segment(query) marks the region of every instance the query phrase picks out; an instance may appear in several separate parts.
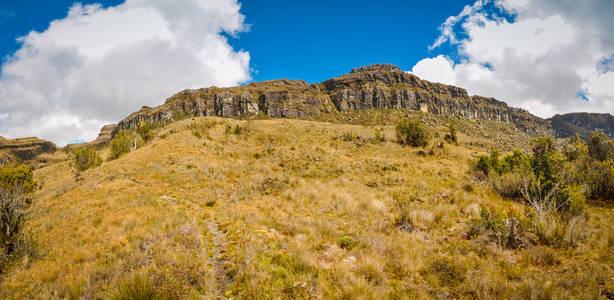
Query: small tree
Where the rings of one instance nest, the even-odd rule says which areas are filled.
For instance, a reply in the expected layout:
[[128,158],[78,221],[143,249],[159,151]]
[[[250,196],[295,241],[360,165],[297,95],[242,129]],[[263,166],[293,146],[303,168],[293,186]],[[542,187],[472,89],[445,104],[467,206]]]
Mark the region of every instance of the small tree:
[[111,143],[111,152],[110,159],[116,159],[125,154],[134,151],[143,145],[143,140],[139,134],[133,131],[129,132],[121,131],[116,134]]
[[411,120],[406,118],[399,122],[399,123],[396,127],[397,140],[399,144],[404,145],[408,145],[417,147],[421,146],[423,147],[427,145],[430,138],[429,134],[427,130],[420,120],[415,119]]
[[24,164],[14,165],[10,163],[6,163],[0,167],[0,185],[10,190],[13,189],[20,189],[24,192],[32,192],[36,185],[33,179],[33,170],[31,166]]
[[95,148],[89,147],[81,147],[83,148],[76,149],[73,154],[73,165],[78,172],[81,172],[93,167],[99,166],[102,162],[102,158],[98,155]]
[[137,128],[137,132],[142,138],[145,142],[152,140],[155,136],[155,132],[154,131],[156,127],[157,126],[151,123],[143,123]]
[[588,148],[585,142],[580,138],[578,134],[577,134],[569,138],[563,147],[563,153],[569,161],[573,161],[579,159],[584,156],[588,153]]

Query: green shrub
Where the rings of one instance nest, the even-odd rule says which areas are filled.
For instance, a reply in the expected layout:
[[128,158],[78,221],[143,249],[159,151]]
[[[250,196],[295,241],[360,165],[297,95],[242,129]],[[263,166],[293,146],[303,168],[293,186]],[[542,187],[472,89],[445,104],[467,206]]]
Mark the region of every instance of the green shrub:
[[540,184],[542,189],[546,192],[553,188],[556,184],[560,183],[563,163],[565,159],[562,155],[557,152],[552,137],[544,137],[533,140],[533,155],[531,159],[531,167],[535,176]]
[[139,134],[133,131],[128,132],[122,130],[116,134],[113,138],[111,142],[111,148],[110,159],[116,159],[125,154],[134,151],[139,148],[144,144],[143,140]]
[[485,155],[480,155],[477,160],[475,164],[475,168],[476,170],[481,172],[485,175],[487,175],[490,173],[491,167],[489,157]]
[[500,175],[493,173],[488,177],[488,182],[491,187],[499,194],[504,197],[512,199],[517,199],[522,197],[522,191],[524,182],[530,175],[519,171],[510,172],[504,173]]
[[136,130],[137,132],[145,142],[152,140],[155,136],[155,129],[160,126],[159,125],[151,123],[142,123]]
[[340,238],[338,243],[340,248],[344,249],[351,250],[355,247],[355,241],[349,236],[344,236]]
[[500,157],[499,151],[496,149],[492,149],[489,156],[483,155],[479,156],[474,166],[477,171],[481,171],[485,175],[489,175],[493,171],[500,175],[503,170],[502,163],[499,157]]
[[606,134],[601,131],[593,131],[590,135],[588,146],[588,150],[591,157],[597,160],[602,161],[612,158],[614,155],[614,147],[612,144],[612,142]]
[[582,214],[586,205],[586,199],[582,190],[580,186],[574,185],[570,185],[561,189],[561,190],[557,195],[557,201],[561,208],[573,215],[578,215]]
[[73,152],[72,161],[74,167],[79,173],[93,167],[99,166],[102,162],[102,158],[98,155],[95,148],[89,147],[84,147],[77,149]]
[[385,134],[381,128],[377,128],[375,131],[374,140],[376,142],[386,142],[386,139]]
[[603,161],[593,160],[594,161],[589,161],[580,166],[579,177],[582,177],[577,181],[583,182],[588,188],[587,194],[593,199],[614,200],[614,161],[610,160]]
[[449,133],[446,134],[444,138],[448,143],[453,144],[457,144],[457,129],[455,124],[454,123],[450,123],[448,127],[449,129]]
[[480,217],[470,219],[468,223],[468,237],[472,239],[477,237],[485,233],[488,233],[488,237],[497,243],[501,247],[515,249],[523,246],[520,240],[520,238],[524,233],[528,223],[525,217],[517,213],[510,211],[504,213],[495,211],[483,206],[480,210]]
[[0,166],[0,187],[4,187],[8,189],[20,189],[24,191],[22,192],[28,193],[33,191],[36,185],[33,179],[33,170],[31,166],[24,164],[20,164],[16,165],[8,163]]
[[588,147],[584,141],[577,134],[569,138],[563,147],[563,153],[567,160],[572,161],[582,158],[588,154]]
[[29,234],[23,230],[26,220],[26,216],[25,212],[29,202],[27,197],[23,194],[21,190],[4,186],[0,186],[0,274],[4,273],[10,266],[12,262],[22,257],[27,256],[32,257],[36,255],[36,244]]
[[180,108],[174,108],[172,112],[172,117],[173,121],[177,121],[182,120],[187,118],[188,116],[184,110]]
[[512,153],[504,157],[501,163],[501,172],[525,172],[531,170],[530,159],[527,155],[525,155],[522,151],[518,149],[514,149]]
[[406,118],[401,120],[396,127],[397,140],[399,144],[403,145],[407,145],[417,147],[423,147],[427,145],[430,139],[429,133],[424,125],[417,119],[413,119],[411,120]]

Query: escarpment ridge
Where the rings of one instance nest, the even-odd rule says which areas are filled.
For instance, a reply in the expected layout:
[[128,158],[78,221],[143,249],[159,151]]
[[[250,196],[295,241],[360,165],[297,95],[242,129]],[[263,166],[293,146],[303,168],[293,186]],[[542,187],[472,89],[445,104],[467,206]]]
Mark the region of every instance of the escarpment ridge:
[[479,96],[469,96],[463,88],[422,80],[415,75],[403,72],[399,67],[388,64],[377,64],[353,69],[350,73],[318,83],[309,84],[304,81],[284,79],[251,83],[247,85],[227,88],[212,87],[193,90],[184,90],[167,99],[165,103],[154,108],[145,107],[122,120],[114,130],[114,134],[120,130],[133,129],[144,123],[167,122],[190,116],[205,116],[236,117],[262,115],[275,118],[314,118],[322,114],[354,110],[379,109],[387,109],[428,112],[435,114],[482,120],[492,120],[501,122],[512,123],[525,132],[540,135],[551,134],[551,125],[547,120],[537,117],[522,109],[510,107],[504,102],[491,98]]

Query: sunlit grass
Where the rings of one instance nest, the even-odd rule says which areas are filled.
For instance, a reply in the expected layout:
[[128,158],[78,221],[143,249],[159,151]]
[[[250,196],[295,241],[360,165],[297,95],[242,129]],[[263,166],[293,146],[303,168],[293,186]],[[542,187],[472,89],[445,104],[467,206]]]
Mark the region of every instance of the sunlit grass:
[[[35,178],[44,184],[35,194],[29,226],[38,243],[42,257],[16,266],[1,278],[0,298],[120,298],[124,295],[149,295],[153,287],[157,298],[231,297],[236,298],[428,298],[439,297],[466,298],[589,297],[611,289],[613,284],[614,243],[612,208],[589,207],[588,238],[576,248],[558,249],[541,245],[528,249],[502,249],[496,242],[467,239],[469,219],[479,216],[480,205],[524,211],[526,205],[503,199],[488,187],[473,181],[468,172],[471,158],[488,151],[493,142],[473,132],[494,132],[501,128],[477,128],[459,120],[459,146],[444,143],[442,148],[433,145],[443,140],[449,119],[433,120],[434,140],[424,148],[403,147],[395,142],[394,122],[384,126],[292,120],[260,120],[250,122],[216,118],[195,118],[173,123],[156,130],[157,136],[140,149],[81,173],[79,181],[67,160],[36,171]],[[412,225],[412,230],[398,230],[399,217]],[[529,144],[524,135],[517,134],[517,145]],[[235,127],[251,129],[237,135]],[[513,145],[513,137],[501,142]],[[99,151],[106,160],[108,149]],[[352,139],[339,138],[348,132]],[[220,231],[211,231],[213,223]]]

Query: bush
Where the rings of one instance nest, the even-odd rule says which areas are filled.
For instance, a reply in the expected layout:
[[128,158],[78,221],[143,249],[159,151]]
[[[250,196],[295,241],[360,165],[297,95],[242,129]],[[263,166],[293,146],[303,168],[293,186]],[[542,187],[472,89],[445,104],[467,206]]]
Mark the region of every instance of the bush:
[[125,154],[134,151],[139,148],[143,145],[143,140],[139,134],[133,131],[132,132],[120,131],[113,138],[111,142],[111,150],[110,159],[116,159]]
[[451,144],[456,144],[458,143],[457,140],[456,125],[454,123],[450,123],[448,129],[449,127],[449,133],[446,134],[444,138],[444,140]]
[[586,199],[582,190],[580,186],[574,185],[570,185],[561,189],[557,196],[557,202],[560,203],[561,208],[573,215],[578,215],[582,214],[586,205]]
[[563,147],[563,153],[567,159],[567,160],[572,161],[582,158],[588,154],[588,148],[585,142],[577,134],[569,138]]
[[36,245],[29,235],[23,230],[26,220],[25,211],[29,202],[21,190],[14,188],[9,188],[0,185],[0,274],[4,273],[8,268],[12,262],[26,255],[35,256],[36,250]]
[[560,182],[564,157],[557,152],[552,138],[548,137],[543,137],[534,140],[533,155],[531,159],[531,167],[540,184],[542,189],[546,192],[553,188],[554,185]]
[[98,155],[95,148],[87,147],[81,147],[83,148],[76,149],[73,153],[73,165],[75,169],[79,172],[81,172],[93,167],[99,166],[102,162],[102,158]]
[[504,197],[512,199],[517,199],[522,197],[522,190],[525,177],[530,176],[519,171],[515,171],[513,172],[503,173],[502,175],[492,174],[488,177],[488,182],[491,187],[499,194]]
[[344,236],[340,238],[338,243],[340,248],[344,249],[351,250],[355,247],[355,243],[353,239],[350,237],[348,236]]
[[485,233],[488,233],[488,237],[496,242],[501,247],[515,249],[526,245],[522,244],[520,237],[523,235],[527,223],[525,218],[518,214],[512,211],[504,213],[497,212],[486,207],[482,207],[480,210],[480,217],[470,219],[468,223],[468,237],[472,239],[477,237]]
[[489,156],[483,155],[479,156],[475,164],[475,170],[480,171],[485,175],[489,175],[493,171],[500,175],[502,171],[501,163],[499,157],[500,155],[498,149],[492,149]]
[[501,163],[501,172],[526,172],[531,170],[530,159],[527,155],[525,155],[522,151],[518,149],[514,149],[512,154],[506,155],[503,159]]
[[379,128],[375,130],[374,141],[377,142],[386,142],[386,139],[385,134],[381,128]]
[[154,132],[158,125],[150,123],[144,123],[136,129],[137,132],[145,142],[152,140],[155,136],[155,132]]
[[614,161],[610,160],[604,161],[589,161],[580,166],[580,177],[579,181],[584,182],[588,189],[587,194],[593,199],[597,199],[610,200],[614,199]]
[[429,133],[424,125],[417,119],[412,120],[405,118],[399,122],[399,123],[396,127],[397,140],[399,144],[403,145],[407,145],[417,147],[423,147],[427,145],[430,139]]
[[0,187],[3,187],[8,190],[19,189],[26,193],[32,192],[36,185],[33,179],[33,170],[31,166],[23,164],[15,165],[10,164],[6,163],[0,167]]
[[590,134],[588,149],[590,156],[595,159],[601,161],[614,157],[614,147],[611,141],[606,134],[601,131],[595,131]]

